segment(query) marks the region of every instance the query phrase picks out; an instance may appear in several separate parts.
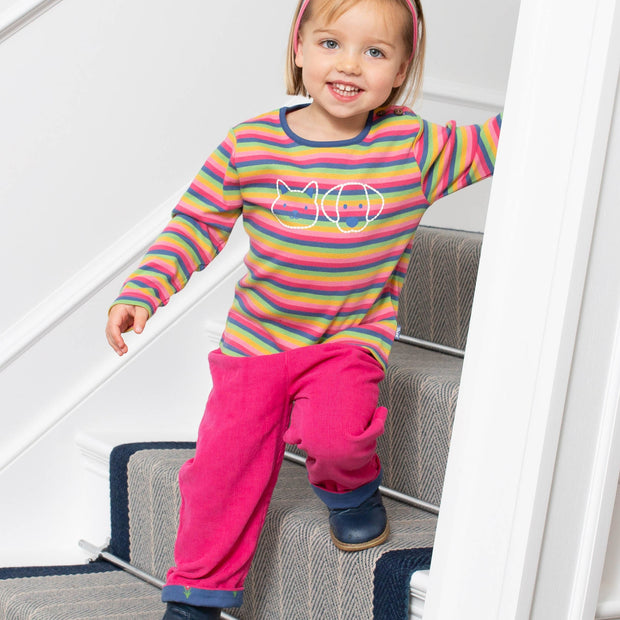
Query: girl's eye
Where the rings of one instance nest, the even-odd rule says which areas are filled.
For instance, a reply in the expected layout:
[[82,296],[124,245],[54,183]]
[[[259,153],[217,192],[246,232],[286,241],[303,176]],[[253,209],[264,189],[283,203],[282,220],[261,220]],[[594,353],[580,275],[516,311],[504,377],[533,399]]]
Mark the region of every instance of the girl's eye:
[[327,49],[337,49],[338,45],[337,41],[331,40],[326,40],[321,43],[321,45]]
[[372,48],[367,51],[368,55],[374,58],[382,58],[384,55],[382,51],[376,48]]

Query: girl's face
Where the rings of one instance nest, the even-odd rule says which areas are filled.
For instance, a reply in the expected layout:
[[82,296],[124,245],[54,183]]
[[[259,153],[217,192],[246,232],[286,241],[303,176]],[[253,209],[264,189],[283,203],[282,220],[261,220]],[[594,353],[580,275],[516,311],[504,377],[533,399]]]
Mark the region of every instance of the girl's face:
[[368,112],[382,105],[391,94],[392,88],[400,86],[405,79],[408,61],[401,30],[402,15],[397,6],[381,10],[373,0],[365,0],[354,5],[338,18],[329,23],[319,16],[311,15],[300,30],[296,65],[301,68],[304,84],[313,100],[311,108],[333,124],[344,123],[348,126],[359,125],[360,130],[365,124]]

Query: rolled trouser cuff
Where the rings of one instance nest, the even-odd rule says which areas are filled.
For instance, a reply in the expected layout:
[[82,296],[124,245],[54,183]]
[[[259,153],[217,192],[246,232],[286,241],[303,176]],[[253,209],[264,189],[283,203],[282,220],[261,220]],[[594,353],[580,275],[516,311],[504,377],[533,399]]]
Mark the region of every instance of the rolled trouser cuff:
[[217,607],[221,608],[240,607],[243,601],[243,590],[210,590],[193,587],[189,587],[178,585],[165,585],[162,591],[162,602],[174,602],[201,607]]
[[354,490],[342,493],[338,493],[327,491],[316,486],[312,485],[313,490],[329,509],[339,509],[356,507],[372,496],[382,483],[382,472],[380,472],[376,479]]

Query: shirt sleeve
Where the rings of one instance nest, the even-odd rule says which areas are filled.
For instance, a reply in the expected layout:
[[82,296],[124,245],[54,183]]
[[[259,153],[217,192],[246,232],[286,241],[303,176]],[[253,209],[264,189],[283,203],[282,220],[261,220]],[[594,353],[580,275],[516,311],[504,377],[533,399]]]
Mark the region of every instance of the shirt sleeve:
[[234,163],[235,138],[232,130],[227,137],[207,160],[172,212],[172,219],[148,250],[137,269],[127,279],[113,305],[121,303],[142,306],[152,315],[160,305],[165,305],[173,294],[182,289],[194,272],[204,269],[226,244],[234,225],[242,210],[242,199],[237,172]]
[[457,190],[488,177],[493,174],[502,119],[503,115],[499,114],[482,124],[459,126],[453,121],[444,126],[421,120],[421,129],[414,146],[414,156],[420,167],[422,188],[429,204]]

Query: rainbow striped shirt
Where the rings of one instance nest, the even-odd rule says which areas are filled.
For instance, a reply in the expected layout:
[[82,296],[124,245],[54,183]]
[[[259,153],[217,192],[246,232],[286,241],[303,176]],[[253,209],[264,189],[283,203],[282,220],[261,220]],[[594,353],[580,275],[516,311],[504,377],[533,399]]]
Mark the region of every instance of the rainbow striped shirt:
[[492,174],[501,124],[499,115],[482,124],[458,127],[452,122],[445,127],[425,121],[405,107],[391,107],[371,112],[364,130],[351,141],[315,142],[300,138],[288,127],[285,107],[237,125],[205,163],[173,211],[172,220],[151,247],[137,270],[129,277],[115,303],[143,305],[151,314],[184,286],[193,272],[204,268],[224,246],[237,218],[241,215],[250,243],[245,262],[247,272],[238,283],[219,348],[232,356],[264,355],[324,342],[347,343],[368,348],[385,366],[395,334],[398,301],[409,259],[414,235],[425,209],[437,199]]

